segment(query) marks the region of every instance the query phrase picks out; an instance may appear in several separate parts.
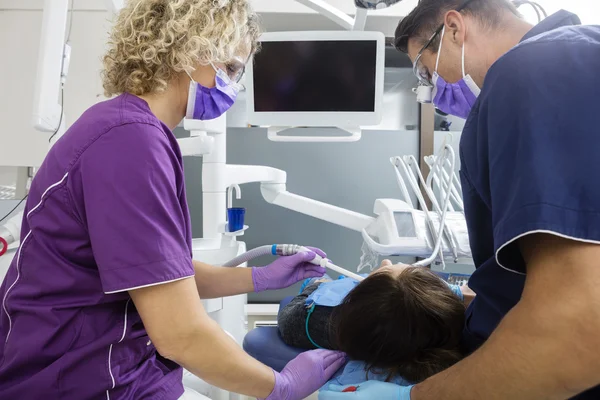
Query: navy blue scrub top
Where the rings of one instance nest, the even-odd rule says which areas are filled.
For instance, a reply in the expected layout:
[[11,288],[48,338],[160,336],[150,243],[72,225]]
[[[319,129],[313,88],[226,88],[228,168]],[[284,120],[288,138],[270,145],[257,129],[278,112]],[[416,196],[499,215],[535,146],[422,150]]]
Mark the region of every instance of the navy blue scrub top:
[[[597,179],[600,166],[600,26],[582,26],[577,16],[561,10],[546,19],[532,29],[519,44],[494,63],[487,74],[481,93],[466,123],[460,144],[461,172],[465,210],[474,262],[477,267],[468,284],[478,294],[468,309],[463,342],[467,351],[474,351],[487,339],[505,315],[520,300],[525,280],[525,264],[516,242],[518,238],[534,232],[548,232],[577,240],[600,241],[600,184]],[[577,399],[600,399],[600,387],[581,395]]]

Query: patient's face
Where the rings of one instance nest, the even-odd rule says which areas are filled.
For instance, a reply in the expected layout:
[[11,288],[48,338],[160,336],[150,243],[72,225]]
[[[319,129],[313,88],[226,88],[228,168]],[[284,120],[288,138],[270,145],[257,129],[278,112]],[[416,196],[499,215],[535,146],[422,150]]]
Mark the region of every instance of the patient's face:
[[398,277],[402,271],[403,271],[407,268],[412,267],[409,265],[400,263],[395,265],[389,260],[384,260],[381,264],[379,268],[373,272],[373,274],[378,273],[383,273],[392,275],[394,277]]

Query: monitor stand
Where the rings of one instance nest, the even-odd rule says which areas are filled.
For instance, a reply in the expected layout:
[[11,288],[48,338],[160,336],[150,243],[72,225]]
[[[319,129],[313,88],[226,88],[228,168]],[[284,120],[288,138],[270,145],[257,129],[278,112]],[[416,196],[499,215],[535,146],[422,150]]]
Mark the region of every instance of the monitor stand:
[[[355,142],[360,140],[362,135],[362,128],[358,126],[354,127],[285,127],[269,126],[267,130],[269,140],[277,142]],[[324,129],[324,128],[328,129],[333,128],[340,130],[349,134],[350,135],[332,136],[297,136],[281,135],[281,133],[294,129],[294,130],[299,129],[307,130]]]

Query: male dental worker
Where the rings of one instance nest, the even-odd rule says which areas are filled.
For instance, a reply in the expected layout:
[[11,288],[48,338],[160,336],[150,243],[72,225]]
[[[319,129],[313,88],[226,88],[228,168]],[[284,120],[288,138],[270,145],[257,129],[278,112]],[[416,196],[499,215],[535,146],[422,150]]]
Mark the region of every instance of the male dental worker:
[[581,26],[577,16],[562,10],[533,27],[524,21],[510,2],[503,0],[423,0],[397,27],[395,42],[398,49],[409,54],[421,84],[433,86],[432,101],[439,110],[467,119],[460,144],[462,192],[476,270],[468,284],[478,294],[467,310],[464,338],[465,358],[447,370],[413,386],[402,387],[380,382],[363,382],[355,392],[322,392],[319,399],[439,400],[600,399],[600,267],[600,187],[594,175],[600,173],[600,134],[597,117],[600,107],[600,26]]

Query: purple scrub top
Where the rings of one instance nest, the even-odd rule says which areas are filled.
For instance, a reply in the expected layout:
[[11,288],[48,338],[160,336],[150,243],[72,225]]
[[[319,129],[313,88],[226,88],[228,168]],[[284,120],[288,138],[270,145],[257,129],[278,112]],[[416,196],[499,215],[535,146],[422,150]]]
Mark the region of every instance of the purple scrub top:
[[159,355],[150,340],[127,290],[160,284],[193,276],[190,217],[186,200],[182,157],[173,133],[153,115],[147,103],[136,96],[124,94],[111,100],[97,104],[84,113],[50,151],[33,181],[22,227],[21,245],[0,288],[0,399],[132,399],[175,400],[183,394],[181,367]]

